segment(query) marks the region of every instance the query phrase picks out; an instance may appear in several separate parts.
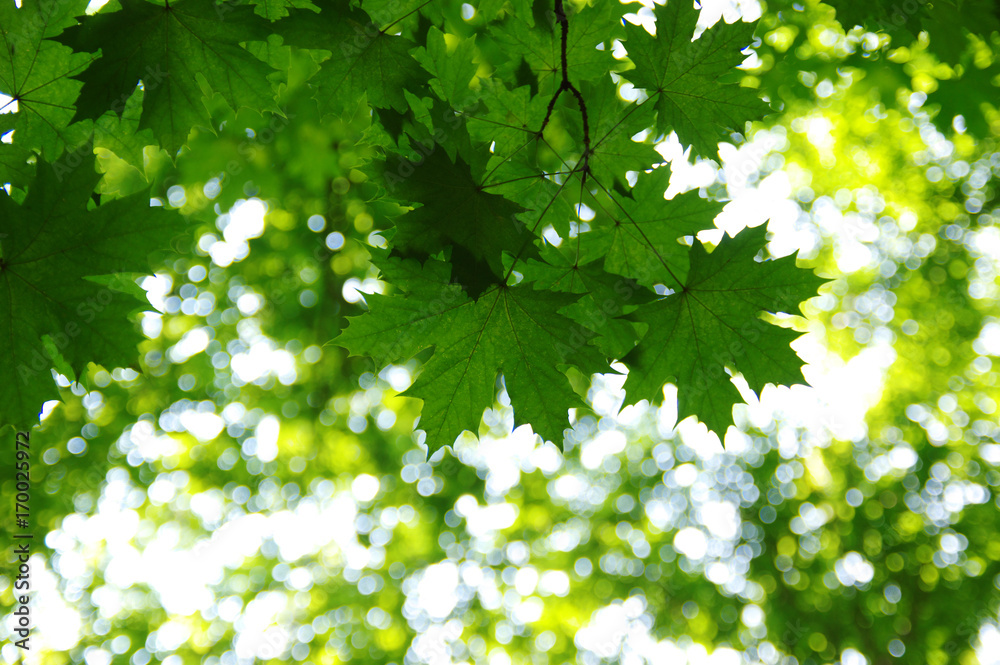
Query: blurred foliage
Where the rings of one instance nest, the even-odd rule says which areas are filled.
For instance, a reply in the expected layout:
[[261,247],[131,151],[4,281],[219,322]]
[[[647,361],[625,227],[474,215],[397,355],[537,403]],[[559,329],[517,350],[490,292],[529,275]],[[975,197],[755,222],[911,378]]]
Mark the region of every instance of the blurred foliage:
[[[954,59],[955,36],[940,53],[928,18],[916,13],[911,34],[864,32],[885,19],[886,2],[766,6],[745,75],[781,110],[724,145],[703,193],[718,202],[775,192],[789,203],[769,220],[772,253],[795,248],[817,273],[834,278],[806,310],[810,364],[850,378],[833,389],[769,388],[737,410],[722,453],[693,418],[678,423],[673,386],[661,407],[622,406],[621,375],[580,380],[589,407],[577,409],[562,449],[515,424],[503,386],[476,433],[427,458],[414,427],[420,404],[400,396],[419,365],[377,367],[327,343],[364,304],[357,293],[389,290],[370,263],[368,247],[383,245],[394,206],[378,200],[363,171],[390,138],[366,111],[323,114],[305,83],[319,68],[313,55],[271,42],[253,45],[281,75],[274,83],[281,113],[232,112],[219,97],[206,100],[216,133],[196,129],[175,161],[139,135],[130,145],[96,141],[102,196],[118,198],[144,190],[191,221],[193,231],[154,258],[155,277],[143,282],[158,312],[141,315],[140,372],[91,366],[75,381],[59,377],[60,396],[31,435],[36,640],[41,662],[232,664],[252,662],[509,663],[693,662],[810,663],[993,663],[1000,562],[998,386],[992,358],[1000,355],[997,291],[1000,154],[991,79],[965,79],[995,67],[996,36],[987,23],[959,24],[971,60]],[[474,31],[458,2],[434,2],[364,1],[366,12],[390,11],[406,35],[422,36],[431,20],[463,39]],[[522,11],[529,2],[479,2],[479,13]],[[282,15],[289,2],[256,3],[260,16]],[[11,574],[0,577],[3,608],[14,605]],[[0,481],[5,501],[16,494],[7,464]],[[247,219],[262,220],[258,235],[245,236]],[[934,97],[955,82],[962,94]]]

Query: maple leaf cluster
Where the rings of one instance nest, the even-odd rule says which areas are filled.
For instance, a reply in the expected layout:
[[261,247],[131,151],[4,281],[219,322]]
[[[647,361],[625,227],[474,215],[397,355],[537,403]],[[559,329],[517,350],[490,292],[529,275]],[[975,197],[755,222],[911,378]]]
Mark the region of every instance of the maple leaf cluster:
[[[0,419],[25,424],[55,389],[40,384],[19,390],[18,358],[43,357],[34,370],[79,371],[87,360],[131,366],[137,335],[127,316],[139,303],[114,296],[61,355],[52,343],[80,318],[79,307],[103,288],[94,277],[144,269],[146,256],[184,228],[175,215],[149,208],[142,193],[94,205],[94,148],[109,150],[141,171],[146,145],[158,145],[174,158],[195,131],[214,131],[205,99],[280,117],[285,53],[304,50],[316,63],[308,83],[320,112],[335,115],[371,114],[371,125],[360,139],[380,156],[363,167],[390,226],[386,250],[372,249],[373,261],[394,293],[367,297],[369,312],[354,318],[335,342],[385,364],[425,357],[420,375],[405,394],[424,400],[420,425],[433,451],[475,426],[502,384],[510,396],[517,423],[529,423],[545,438],[560,439],[570,409],[586,405],[569,377],[604,372],[617,360],[630,370],[624,389],[629,400],[660,400],[665,381],[679,385],[679,416],[696,415],[720,434],[732,421],[732,406],[741,399],[729,376],[740,371],[752,388],[801,381],[800,361],[788,345],[796,333],[764,322],[761,313],[793,313],[821,282],[791,258],[757,261],[766,239],[762,228],[724,238],[712,252],[695,236],[711,226],[722,205],[693,191],[665,200],[670,175],[654,145],[672,131],[698,155],[713,156],[719,143],[769,111],[754,89],[740,86],[738,69],[753,38],[753,23],[718,23],[695,38],[699,13],[692,2],[669,2],[655,8],[655,35],[625,19],[629,5],[493,0],[477,3],[475,29],[456,29],[453,2],[366,0],[359,9],[346,0],[274,0],[243,2],[121,0],[87,17],[83,0],[56,3],[0,2],[0,89],[18,103],[18,113],[1,116],[0,131],[14,130],[15,142],[0,149],[2,177],[18,194],[0,199],[4,237],[0,243],[0,308],[9,312],[0,344],[5,383]],[[620,93],[625,82],[636,92],[631,102]]]

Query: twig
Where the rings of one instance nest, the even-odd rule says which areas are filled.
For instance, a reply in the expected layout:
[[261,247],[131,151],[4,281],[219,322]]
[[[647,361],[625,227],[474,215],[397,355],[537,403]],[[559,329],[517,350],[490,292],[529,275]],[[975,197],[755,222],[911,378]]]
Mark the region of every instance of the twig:
[[561,31],[561,82],[548,105],[545,117],[540,128],[537,133],[541,135],[550,120],[557,100],[563,91],[569,91],[576,99],[582,116],[584,151],[582,158],[584,165],[582,170],[584,180],[589,172],[588,162],[591,151],[588,114],[586,104],[582,94],[576,86],[572,84],[569,77],[567,52],[568,48],[569,23],[564,6],[564,0],[555,0],[555,15]]

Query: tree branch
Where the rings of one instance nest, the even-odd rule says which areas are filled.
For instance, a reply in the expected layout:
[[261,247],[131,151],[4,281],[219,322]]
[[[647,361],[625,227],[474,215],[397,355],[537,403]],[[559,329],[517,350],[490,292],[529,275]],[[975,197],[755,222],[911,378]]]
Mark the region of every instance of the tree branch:
[[562,92],[568,91],[576,98],[582,117],[584,150],[583,157],[583,178],[585,179],[589,171],[588,161],[591,150],[590,141],[589,122],[586,104],[582,94],[570,81],[568,71],[568,60],[567,56],[568,46],[569,20],[564,8],[564,0],[555,0],[555,17],[560,26],[561,36],[561,82],[549,103],[546,114],[538,133],[540,136],[550,120],[556,102]]

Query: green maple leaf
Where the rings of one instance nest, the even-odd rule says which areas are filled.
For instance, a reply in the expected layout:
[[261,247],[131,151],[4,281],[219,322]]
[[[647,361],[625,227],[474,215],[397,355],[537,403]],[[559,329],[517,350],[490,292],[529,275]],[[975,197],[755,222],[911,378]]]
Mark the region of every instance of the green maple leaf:
[[621,205],[616,207],[605,204],[610,223],[605,222],[582,236],[582,241],[591,247],[590,252],[605,255],[604,267],[607,271],[636,279],[639,283],[649,286],[660,283],[676,289],[680,287],[687,275],[690,247],[679,242],[679,238],[696,235],[699,231],[709,228],[725,204],[700,198],[698,191],[689,191],[668,200],[663,198],[670,180],[670,169],[665,166],[654,169],[651,173],[640,173],[629,197],[619,197]]
[[494,404],[497,376],[502,373],[514,411],[516,424],[528,423],[544,438],[557,440],[568,425],[567,410],[584,405],[560,367],[575,366],[588,374],[607,368],[602,356],[582,340],[576,323],[555,312],[577,300],[575,295],[535,290],[527,286],[495,286],[473,301],[448,280],[448,267],[432,260],[421,270],[413,260],[403,269],[399,258],[379,262],[385,277],[408,293],[404,296],[366,295],[370,313],[349,319],[349,325],[335,341],[355,355],[369,355],[383,362],[404,361],[420,350],[433,346],[433,353],[412,386],[401,394],[424,400],[419,425],[427,434],[427,444],[431,452],[453,443],[456,437],[479,422],[484,409]]
[[309,81],[318,91],[316,96],[323,111],[342,112],[356,100],[364,95],[372,106],[404,112],[408,107],[404,94],[404,89],[417,90],[428,77],[422,67],[409,53],[418,45],[406,38],[383,32],[364,11],[351,9],[344,1],[320,0],[315,4],[322,9],[318,14],[308,11],[296,11],[275,26],[286,44],[302,48],[330,52],[330,57],[323,61],[319,70]]
[[143,105],[144,90],[139,89],[127,100],[120,115],[113,112],[106,113],[94,122],[94,147],[109,150],[141,172],[144,172],[144,148],[148,145],[156,145],[156,138],[149,129],[139,129]]
[[484,183],[488,192],[502,195],[522,208],[517,214],[517,220],[532,234],[540,234],[550,223],[564,238],[568,234],[571,221],[578,220],[574,207],[576,203],[570,195],[570,181],[558,182],[541,171],[534,162],[533,145],[516,153],[506,160],[491,160],[488,164],[490,178]]
[[102,56],[77,78],[84,82],[77,104],[76,118],[99,118],[108,108],[121,114],[140,80],[144,88],[144,102],[138,129],[150,128],[167,151],[174,154],[185,141],[192,126],[211,127],[210,117],[203,102],[204,91],[199,82],[201,78],[234,109],[276,110],[272,89],[267,77],[275,70],[239,45],[247,41],[265,41],[271,32],[270,25],[249,7],[226,4],[217,5],[213,0],[178,0],[163,6],[140,0],[121,0],[122,10],[84,17],[80,25],[68,29],[57,39],[77,51],[95,52],[100,49]]
[[430,82],[431,89],[443,100],[450,102],[456,108],[463,108],[472,102],[474,97],[469,86],[478,69],[478,65],[473,60],[476,50],[474,38],[463,40],[452,51],[446,44],[445,34],[433,26],[429,31],[427,47],[418,47],[412,55],[430,73],[435,77]]
[[656,7],[656,37],[651,37],[642,26],[626,25],[628,56],[636,68],[622,74],[637,87],[645,89],[650,98],[645,104],[654,104],[657,111],[657,129],[664,133],[674,130],[682,143],[692,146],[695,153],[708,157],[716,156],[718,140],[725,138],[728,130],[744,131],[745,121],[761,118],[768,108],[754,90],[735,83],[722,83],[719,78],[731,73],[746,58],[740,51],[752,43],[754,24],[741,22],[731,24],[719,23],[702,33],[696,41],[691,40],[700,13],[688,1],[672,1]]
[[532,0],[481,0],[476,7],[477,13],[481,14],[488,20],[494,20],[501,11],[517,16],[522,17],[529,26],[534,26],[534,17],[532,13]]
[[580,298],[559,312],[574,320],[589,332],[588,341],[599,349],[607,358],[621,358],[634,347],[639,338],[634,324],[619,317],[654,299],[655,293],[629,278],[606,272],[600,265],[600,259],[581,261],[576,256],[571,243],[565,243],[560,247],[545,246],[540,253],[542,260],[530,260],[521,264],[519,271],[523,273],[525,281],[533,283],[535,288],[577,294]]
[[[590,175],[606,189],[612,188],[615,182],[626,184],[626,171],[643,171],[653,163],[660,161],[661,157],[651,142],[633,141],[633,136],[653,125],[653,110],[651,105],[628,102],[620,97],[616,85],[608,78],[594,84],[584,83],[580,89],[586,105],[591,143],[587,166]],[[567,94],[569,125],[576,136],[583,136],[582,116],[574,100]]]
[[272,21],[285,17],[289,15],[289,9],[316,9],[315,5],[309,0],[250,0],[255,7],[255,12],[262,17]]
[[453,163],[441,148],[434,146],[421,165],[413,169],[407,161],[392,161],[386,165],[385,178],[393,197],[422,204],[395,221],[397,231],[393,238],[394,247],[405,248],[406,253],[423,259],[448,247],[452,247],[452,262],[463,261],[455,270],[456,279],[470,288],[473,295],[485,289],[488,284],[501,282],[504,275],[502,253],[532,255],[534,235],[514,216],[523,208],[503,197],[489,192],[477,183],[469,166],[460,158]]
[[73,16],[83,11],[87,3],[83,0],[72,0],[65,2],[25,2],[21,8],[16,7],[13,0],[0,0],[0,92],[13,99],[0,107],[0,113],[8,113],[15,102],[19,111],[11,118],[14,124],[2,130],[15,129],[15,141],[22,145],[40,150],[45,157],[53,160],[64,147],[77,145],[86,138],[90,128],[82,124],[70,126],[74,118],[73,105],[82,86],[70,77],[86,68],[93,56],[85,54],[75,54],[68,48],[51,39],[66,27],[74,24]]
[[[181,228],[177,216],[150,206],[148,192],[117,199],[90,210],[86,207],[101,176],[95,172],[92,153],[73,170],[38,159],[36,175],[20,205],[7,195],[0,195],[0,322],[0,423],[26,428],[34,423],[45,400],[59,398],[49,372],[61,357],[78,377],[90,360],[111,367],[136,366],[138,344],[143,338],[127,317],[142,304],[134,296],[134,283],[119,274],[149,271],[147,254],[166,245]],[[47,354],[46,345],[60,353]]]
[[544,97],[532,94],[529,86],[523,86],[510,90],[501,82],[495,79],[485,79],[482,83],[482,103],[474,108],[470,113],[467,120],[468,131],[472,139],[478,143],[488,146],[492,144],[494,154],[499,159],[507,159],[533,140],[545,116],[547,101]]
[[363,0],[358,3],[377,26],[384,28],[391,28],[393,32],[397,32],[405,26],[412,27],[420,20],[425,18],[438,25],[445,21],[445,15],[452,16],[457,15],[448,11],[448,3],[435,2],[431,0]]
[[[503,66],[497,74],[508,81],[522,59],[537,76],[540,94],[551,94],[558,88],[561,81],[561,29],[553,11],[549,9],[543,14],[544,20],[531,22],[531,12],[519,12],[493,28],[491,34],[508,52],[517,56]],[[612,2],[602,2],[585,6],[577,12],[573,12],[573,5],[566,3],[569,28],[566,57],[570,77],[573,83],[602,78],[617,64],[611,53],[611,42],[622,37],[622,5]]]
[[547,176],[538,165],[536,159],[540,144],[538,131],[545,116],[548,100],[538,95],[532,95],[529,85],[510,90],[493,78],[482,81],[482,96],[478,104],[470,109],[467,116],[468,132],[474,144],[481,148],[487,148],[491,155],[485,169],[488,177],[485,181],[489,192],[502,195],[525,209],[517,215],[519,220],[537,234],[550,223],[564,236],[569,232],[569,221],[576,219],[572,204],[563,193],[564,187]]
[[511,162],[512,168],[504,168],[497,171],[495,180],[512,179],[508,182],[490,187],[490,191],[501,193],[507,198],[524,207],[524,211],[518,213],[517,217],[524,226],[536,235],[541,233],[550,223],[561,237],[568,237],[571,222],[578,221],[575,206],[577,202],[572,198],[572,189],[570,181],[559,183],[550,178],[542,176],[536,167],[533,172],[523,163]]
[[18,145],[0,143],[0,185],[9,183],[17,187],[24,187],[31,179],[35,170],[33,165],[28,163],[28,159],[34,156],[32,152]]
[[683,290],[640,308],[628,316],[631,320],[648,324],[648,330],[638,346],[622,361],[630,368],[624,387],[629,401],[660,399],[664,381],[671,377],[678,390],[678,420],[693,414],[721,436],[732,422],[732,408],[741,398],[724,369],[740,370],[752,390],[759,392],[768,383],[788,385],[803,382],[800,357],[788,346],[800,333],[772,325],[758,318],[761,312],[791,313],[824,282],[809,271],[796,268],[794,256],[758,263],[753,259],[765,242],[764,226],[740,232],[735,238],[725,237],[710,255],[699,242],[692,249],[691,267]]

